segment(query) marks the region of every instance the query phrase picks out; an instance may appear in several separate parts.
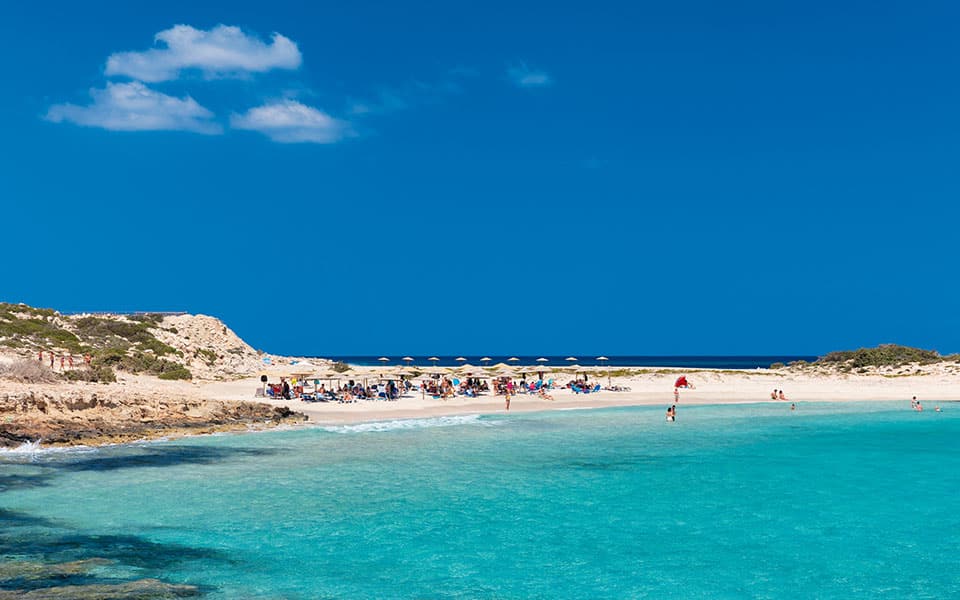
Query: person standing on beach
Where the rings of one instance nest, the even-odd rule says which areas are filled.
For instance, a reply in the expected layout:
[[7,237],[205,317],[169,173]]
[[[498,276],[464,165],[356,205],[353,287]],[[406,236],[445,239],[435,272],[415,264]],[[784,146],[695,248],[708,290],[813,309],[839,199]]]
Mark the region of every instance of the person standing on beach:
[[675,387],[674,394],[674,403],[679,402],[680,399],[679,388]]
[[505,410],[508,411],[510,410],[511,394],[509,388],[506,392],[505,397]]

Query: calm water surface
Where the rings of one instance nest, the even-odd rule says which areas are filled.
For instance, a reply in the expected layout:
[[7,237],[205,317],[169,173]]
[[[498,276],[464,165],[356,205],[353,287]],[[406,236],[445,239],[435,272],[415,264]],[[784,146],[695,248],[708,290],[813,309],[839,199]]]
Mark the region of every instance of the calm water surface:
[[59,562],[95,557],[111,561],[85,574],[58,579],[0,576],[0,590],[151,578],[197,585],[208,598],[844,598],[855,597],[960,598],[960,404],[944,404],[945,413],[921,413],[910,412],[906,403],[801,404],[795,413],[784,404],[680,407],[677,423],[664,423],[661,407],[452,418],[199,438],[96,450],[0,454],[0,563]]

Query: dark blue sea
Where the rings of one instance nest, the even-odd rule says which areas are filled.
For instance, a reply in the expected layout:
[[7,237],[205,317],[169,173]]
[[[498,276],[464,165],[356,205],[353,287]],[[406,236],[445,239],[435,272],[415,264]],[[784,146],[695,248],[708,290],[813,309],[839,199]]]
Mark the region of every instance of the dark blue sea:
[[[516,366],[530,366],[540,364],[559,366],[574,364],[582,366],[607,366],[614,367],[637,366],[730,369],[745,369],[766,368],[777,362],[786,364],[792,361],[803,360],[810,362],[816,360],[817,356],[801,355],[708,356],[623,356],[609,355],[607,361],[598,361],[599,356],[589,356],[573,355],[574,361],[565,360],[572,355],[515,356],[499,355],[465,355],[435,356],[438,360],[432,361],[430,356],[401,355],[395,356],[382,356],[389,361],[380,361],[381,356],[344,356],[314,357],[334,360],[360,366],[390,365],[457,366],[465,363],[473,365],[485,366],[504,363]],[[403,361],[404,357],[414,358],[412,361]],[[538,358],[546,358],[548,362],[537,361]],[[467,360],[456,360],[461,357]],[[488,357],[488,361],[480,360]],[[515,358],[520,360],[509,360]]]

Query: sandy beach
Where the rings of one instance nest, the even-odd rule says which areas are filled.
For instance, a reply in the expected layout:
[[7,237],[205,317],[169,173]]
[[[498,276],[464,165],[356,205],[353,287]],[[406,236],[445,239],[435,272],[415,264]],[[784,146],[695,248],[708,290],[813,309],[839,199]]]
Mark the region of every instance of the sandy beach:
[[[629,387],[630,391],[603,391],[587,394],[576,394],[565,388],[552,390],[553,401],[531,394],[517,394],[511,400],[511,412],[578,409],[644,405],[669,405],[674,403],[674,383],[679,373],[684,373],[696,388],[679,390],[679,405],[772,402],[770,394],[775,389],[784,391],[788,402],[823,401],[840,402],[882,400],[903,400],[906,404],[915,395],[924,403],[960,401],[960,366],[941,364],[919,367],[920,373],[912,375],[822,373],[797,369],[727,370],[693,370],[651,368],[647,374],[610,378],[612,386]],[[345,423],[481,413],[505,412],[504,397],[487,394],[475,398],[459,397],[443,400],[415,391],[406,394],[397,401],[362,401],[350,404],[307,402],[299,400],[257,399],[306,414],[313,423]],[[210,382],[195,387],[201,397],[217,400],[252,400],[259,381],[256,377],[232,382]],[[557,373],[549,375],[560,385],[571,377]],[[590,379],[607,386],[608,378],[597,375]]]
[[[313,402],[257,397],[260,376],[224,381],[167,381],[146,375],[120,374],[115,383],[63,382],[33,385],[0,379],[0,415],[4,423],[7,446],[34,440],[46,445],[100,444],[228,430],[264,429],[281,424],[343,424],[475,414],[506,413],[504,397],[486,392],[474,398],[463,396],[440,399],[414,389],[395,401],[363,400],[351,403]],[[774,402],[786,404],[816,401],[839,402],[902,400],[906,407],[914,395],[931,410],[941,402],[960,401],[960,365],[947,361],[934,364],[894,369],[873,369],[868,373],[846,373],[813,367],[743,370],[647,368],[629,367],[630,375],[607,378],[600,369],[586,369],[591,384],[629,390],[621,391],[604,390],[580,395],[565,386],[573,376],[559,371],[544,375],[555,382],[548,399],[536,394],[517,394],[512,397],[510,412],[525,412],[635,406],[693,405]],[[342,383],[363,373],[373,378],[391,372],[389,368],[355,367]],[[674,383],[681,374],[695,387],[675,390],[680,399],[674,400]],[[773,390],[783,390],[786,400],[771,400]],[[424,381],[424,376],[410,378],[417,385]]]

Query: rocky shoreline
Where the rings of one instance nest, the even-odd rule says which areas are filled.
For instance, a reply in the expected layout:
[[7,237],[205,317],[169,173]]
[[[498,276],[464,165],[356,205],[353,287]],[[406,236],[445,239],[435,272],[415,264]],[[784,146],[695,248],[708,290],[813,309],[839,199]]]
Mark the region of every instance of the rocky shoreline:
[[39,390],[7,391],[0,390],[0,448],[15,448],[24,444],[37,443],[47,446],[103,445],[163,437],[268,428],[279,425],[303,422],[307,417],[288,408],[253,402],[208,400],[180,395],[118,391],[110,385],[96,391],[71,389],[62,391],[55,388]]

